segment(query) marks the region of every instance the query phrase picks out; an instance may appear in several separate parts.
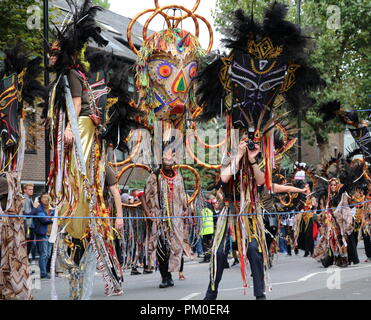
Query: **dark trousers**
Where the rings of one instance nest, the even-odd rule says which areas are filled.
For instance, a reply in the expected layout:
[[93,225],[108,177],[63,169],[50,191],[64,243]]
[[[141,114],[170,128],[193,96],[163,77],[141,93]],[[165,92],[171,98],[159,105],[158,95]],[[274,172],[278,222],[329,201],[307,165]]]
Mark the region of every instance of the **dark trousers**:
[[202,238],[202,243],[204,255],[204,259],[205,261],[209,261],[211,256],[211,252],[213,239],[213,234],[208,234],[210,235],[203,235]]
[[358,253],[357,251],[358,233],[357,233],[353,231],[348,237],[347,235],[347,248],[348,258],[348,262],[359,263]]
[[364,241],[365,250],[367,258],[371,259],[371,242],[370,235],[367,233],[362,232],[363,241]]
[[[253,278],[254,296],[258,297],[264,295],[265,288],[264,279],[264,274],[263,257],[259,250],[257,241],[253,238],[251,242],[249,243],[248,248],[247,256],[249,261],[252,273]],[[211,282],[210,282],[206,293],[205,300],[216,300],[218,292],[218,287],[222,277],[224,266],[225,257],[227,253],[226,248],[226,241],[228,238],[225,234],[223,239],[217,251],[216,264],[215,291],[213,291],[211,287]]]
[[313,222],[311,219],[306,230],[304,234],[304,240],[305,252],[306,254],[310,254],[312,255],[314,251],[314,247],[313,230]]
[[170,279],[172,278],[171,274],[168,270],[169,266],[170,248],[169,248],[167,243],[164,238],[161,235],[158,239],[156,254],[159,266],[159,270],[162,278],[165,279]]
[[270,253],[270,247],[276,235],[278,230],[276,226],[266,226],[266,228],[269,232],[270,233],[266,233],[266,242],[269,253]]
[[34,241],[36,238],[36,236],[32,229],[30,229],[29,238],[27,244],[27,255],[28,257],[31,252],[31,256],[34,261],[36,259],[36,255],[37,247],[36,242]]
[[179,272],[183,272],[184,268],[184,259],[182,254],[180,269],[179,268]]
[[47,276],[47,272],[48,252],[48,238],[46,235],[42,236],[36,235],[36,238],[38,250],[40,255],[39,262],[40,274],[42,278]]

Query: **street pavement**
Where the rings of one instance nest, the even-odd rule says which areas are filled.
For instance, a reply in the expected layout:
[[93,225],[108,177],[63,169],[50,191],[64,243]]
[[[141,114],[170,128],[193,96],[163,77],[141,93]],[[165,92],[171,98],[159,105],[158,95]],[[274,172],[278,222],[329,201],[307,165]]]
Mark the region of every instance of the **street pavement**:
[[[363,262],[366,258],[362,240],[359,245],[358,252],[361,263],[344,268],[331,267],[327,269],[311,257],[303,257],[302,251],[297,255],[289,256],[285,254],[278,254],[274,265],[269,274],[272,286],[272,291],[267,293],[267,300],[371,300],[371,263]],[[143,275],[130,275],[130,272],[126,272],[123,286],[124,294],[120,296],[106,297],[104,293],[104,286],[102,275],[96,273],[93,292],[91,300],[202,300],[208,285],[209,277],[209,264],[199,264],[200,259],[192,261],[186,260],[184,268],[186,280],[180,281],[177,273],[173,273],[174,287],[159,290],[160,276],[159,272]],[[249,279],[250,286],[244,295],[239,264],[229,269],[225,269],[219,288],[218,300],[253,300],[252,278]],[[41,280],[41,288],[33,291],[34,300],[50,300],[51,280]],[[69,288],[67,278],[56,278],[56,288],[59,300],[69,300]],[[234,259],[229,259],[231,265]]]

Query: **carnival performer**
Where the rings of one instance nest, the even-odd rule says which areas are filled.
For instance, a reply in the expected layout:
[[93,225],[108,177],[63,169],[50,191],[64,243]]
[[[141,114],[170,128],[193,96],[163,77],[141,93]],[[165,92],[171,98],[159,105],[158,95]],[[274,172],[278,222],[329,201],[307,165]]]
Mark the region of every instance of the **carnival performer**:
[[[109,213],[105,205],[103,196],[105,159],[105,148],[100,139],[102,128],[102,121],[93,90],[88,81],[88,66],[83,54],[89,40],[94,40],[100,47],[109,43],[100,36],[100,30],[95,21],[95,15],[102,8],[92,5],[90,0],[85,0],[79,8],[76,3],[68,0],[71,14],[57,33],[57,39],[50,48],[50,55],[56,56],[53,68],[56,73],[56,78],[51,91],[50,105],[47,111],[47,122],[50,126],[53,158],[48,183],[53,202],[56,216],[69,217],[58,222],[55,218],[50,241],[55,243],[52,261],[52,298],[57,299],[54,283],[54,267],[57,256],[62,267],[68,272],[70,284],[70,294],[73,299],[89,299],[94,279],[95,268],[102,273],[105,281],[105,295],[121,295],[122,270],[117,258],[114,247],[111,227],[108,219]],[[88,217],[103,217],[100,220]]]
[[0,101],[1,119],[0,130],[1,134],[0,141],[0,186],[1,200],[0,215],[11,215],[9,217],[1,216],[0,221],[0,299],[6,299],[27,300],[32,299],[31,290],[31,281],[25,234],[25,219],[20,217],[10,217],[13,215],[23,215],[23,198],[21,190],[21,180],[26,142],[26,134],[23,122],[26,114],[25,106],[36,106],[36,98],[47,100],[47,91],[38,80],[42,72],[41,63],[42,59],[39,57],[31,59],[20,42],[14,46],[4,50],[5,55],[4,68],[0,70]]
[[151,257],[150,262],[155,262],[154,255],[156,255],[162,279],[159,288],[166,288],[174,285],[172,278],[171,272],[177,272],[180,270],[183,251],[189,251],[184,249],[184,223],[181,216],[187,215],[187,197],[185,191],[182,177],[179,171],[172,168],[174,164],[174,155],[171,149],[164,153],[162,166],[156,173],[152,173],[147,180],[142,201],[143,208],[148,218],[163,217],[159,219],[152,219],[152,225],[150,246],[147,253]]
[[[295,248],[300,249],[304,251],[304,257],[312,256],[314,252],[314,238],[315,240],[314,231],[314,217],[317,207],[317,203],[316,199],[310,190],[310,196],[308,196],[304,204],[302,211],[303,211],[298,218],[296,225],[296,231],[295,229],[296,236],[294,241],[295,245]],[[310,188],[309,183],[307,188]]]
[[354,241],[352,241],[351,235],[354,229],[352,213],[350,206],[352,190],[357,189],[357,182],[362,174],[362,167],[357,165],[349,166],[339,155],[336,159],[330,160],[324,167],[321,174],[328,177],[326,171],[332,165],[336,163],[338,167],[338,178],[333,177],[328,180],[328,186],[325,190],[325,195],[326,202],[322,212],[318,216],[318,220],[323,229],[323,234],[314,251],[313,257],[321,261],[324,267],[334,264],[340,267],[348,267],[348,258],[356,263],[358,258]]
[[[224,254],[225,231],[229,219],[233,228],[233,236],[237,241],[244,288],[248,286],[247,259],[251,262],[254,285],[254,295],[259,299],[265,299],[265,293],[268,282],[268,251],[266,245],[264,224],[262,218],[262,212],[275,212],[270,205],[273,201],[268,193],[275,192],[287,192],[275,187],[272,181],[275,154],[274,145],[274,129],[280,120],[272,114],[286,100],[288,108],[295,113],[300,103],[304,108],[311,103],[306,92],[323,84],[316,70],[308,66],[305,50],[306,42],[297,26],[285,20],[287,6],[275,2],[265,11],[264,22],[260,24],[239,9],[230,17],[231,25],[223,31],[227,37],[223,41],[231,51],[228,56],[214,56],[214,60],[202,68],[198,75],[198,86],[197,95],[199,105],[203,106],[203,111],[199,117],[199,121],[207,121],[223,112],[235,129],[239,129],[240,133],[237,139],[230,139],[222,165],[222,180],[230,186],[225,186],[229,202],[218,222],[214,238],[213,253],[210,266],[210,283],[205,299],[216,299],[218,284],[221,278],[223,265],[219,262]],[[261,147],[262,153],[261,165],[265,167],[263,172],[259,169],[256,157]],[[231,157],[231,150],[238,148],[239,152]],[[235,183],[240,188],[233,188]],[[236,217],[228,217],[236,213]],[[245,152],[248,145],[249,151]]]

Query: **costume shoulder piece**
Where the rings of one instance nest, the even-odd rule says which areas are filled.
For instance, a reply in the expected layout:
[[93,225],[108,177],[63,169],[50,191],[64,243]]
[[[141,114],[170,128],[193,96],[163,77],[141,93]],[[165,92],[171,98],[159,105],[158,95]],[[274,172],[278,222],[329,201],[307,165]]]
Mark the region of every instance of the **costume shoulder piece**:
[[42,60],[40,57],[32,58],[26,53],[21,42],[14,46],[5,50],[4,68],[0,72],[0,100],[1,138],[3,148],[11,147],[18,144],[20,134],[19,129],[19,120],[23,115],[23,103],[33,106],[37,97],[47,101],[47,89],[43,86],[39,80],[42,72],[41,64]]

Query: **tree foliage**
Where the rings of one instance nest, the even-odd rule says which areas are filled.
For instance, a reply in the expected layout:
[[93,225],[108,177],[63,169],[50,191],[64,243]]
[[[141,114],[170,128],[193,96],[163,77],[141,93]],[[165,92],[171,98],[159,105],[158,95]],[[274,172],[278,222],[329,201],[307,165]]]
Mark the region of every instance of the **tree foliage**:
[[32,0],[2,0],[0,7],[0,50],[2,50],[6,47],[13,44],[18,41],[22,41],[27,49],[36,54],[42,55],[43,43],[43,39],[41,35],[42,31],[42,4],[40,1]]
[[94,2],[95,4],[100,6],[105,9],[109,9],[110,8],[110,4],[108,0],[92,0],[93,4]]

